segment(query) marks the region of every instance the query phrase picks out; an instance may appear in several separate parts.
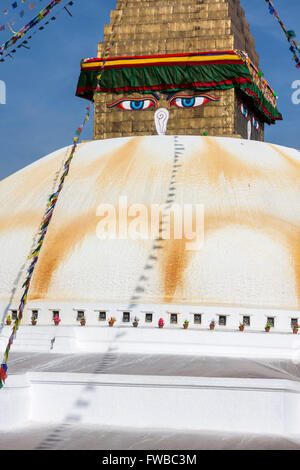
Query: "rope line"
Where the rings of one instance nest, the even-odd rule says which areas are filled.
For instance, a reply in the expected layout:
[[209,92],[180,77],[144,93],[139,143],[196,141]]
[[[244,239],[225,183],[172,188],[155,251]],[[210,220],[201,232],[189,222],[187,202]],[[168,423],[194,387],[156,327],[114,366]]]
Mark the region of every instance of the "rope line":
[[[87,111],[83,123],[76,131],[71,152],[64,165],[63,173],[60,179],[59,185],[56,191],[49,198],[48,205],[41,224],[37,244],[27,259],[32,261],[27,272],[27,277],[22,287],[24,290],[19,306],[17,319],[15,321],[4,355],[3,361],[0,368],[0,390],[7,379],[8,365],[7,364],[10,351],[15,339],[22,320],[24,311],[27,301],[33,275],[38,262],[40,253],[43,246],[54,211],[65,182],[70,170],[70,166],[75,154],[85,124],[89,121],[91,106],[86,107]],[[120,9],[118,17],[114,23],[110,39],[105,50],[105,59],[109,57],[116,35],[115,28],[121,25],[123,17],[123,11],[128,5],[129,0],[125,0],[124,9]],[[92,101],[94,101],[97,93],[101,86],[101,80],[105,69],[106,59],[97,77],[97,87]],[[53,0],[50,5],[56,5],[63,0]]]
[[39,258],[40,252],[43,246],[54,211],[60,194],[64,186],[65,180],[69,173],[71,163],[77,149],[80,135],[85,125],[89,121],[90,111],[90,106],[88,106],[84,121],[75,133],[75,136],[73,140],[73,145],[70,154],[65,162],[62,175],[57,190],[49,198],[46,211],[44,215],[38,236],[37,244],[27,259],[32,261],[27,271],[27,277],[22,287],[24,290],[18,309],[18,316],[14,324],[4,355],[0,370],[0,390],[6,382],[8,368],[7,364],[10,351],[15,339],[22,320],[25,307],[27,303],[29,290],[31,285],[32,278]]
[[299,45],[294,39],[296,36],[295,32],[291,30],[287,30],[287,29],[281,20],[271,0],[265,0],[269,7],[269,12],[276,18],[280,25],[287,39],[290,44],[290,48],[289,48],[293,55],[293,57],[296,63],[296,67],[300,69],[300,50]]
[[154,269],[154,265],[158,260],[158,252],[163,249],[163,244],[165,240],[163,237],[164,225],[170,223],[166,218],[170,219],[170,210],[176,198],[177,172],[182,165],[179,160],[185,150],[185,146],[178,141],[178,136],[174,136],[174,154],[172,166],[171,175],[167,196],[164,204],[164,208],[159,226],[159,236],[155,239],[147,261],[140,276],[139,281],[134,293],[131,298],[128,308],[129,311],[133,310],[138,306],[137,302],[141,299],[141,297],[146,291],[146,287],[145,283],[149,280],[148,276],[148,272]]
[[[0,56],[12,46],[20,39],[24,37],[27,32],[29,31],[40,22],[59,4],[64,0],[53,0],[44,8],[28,23],[24,26],[17,32],[16,31],[10,39],[0,46]],[[73,5],[73,2],[69,2],[70,5]]]
[[[61,448],[61,444],[66,438],[66,434],[74,425],[78,426],[83,420],[83,416],[93,400],[93,394],[95,391],[95,385],[91,380],[83,387],[82,395],[77,397],[67,415],[37,446],[34,450],[51,450]],[[131,298],[128,310],[134,310],[142,294],[146,292],[147,288],[145,284],[148,280],[148,271],[154,269],[154,263],[158,261],[157,250],[163,249],[164,240],[162,236],[164,223],[163,219],[160,223],[160,236],[154,242],[147,259],[146,264]],[[178,140],[178,136],[174,136],[173,140],[174,146],[174,153],[171,171],[170,181],[162,215],[162,219],[169,216],[169,210],[175,201],[176,195],[177,173],[182,164],[180,160],[185,151],[184,145]],[[118,359],[118,349],[116,341],[126,335],[126,331],[118,330],[108,345],[107,350],[93,371],[93,375],[98,374],[105,374],[109,369]]]

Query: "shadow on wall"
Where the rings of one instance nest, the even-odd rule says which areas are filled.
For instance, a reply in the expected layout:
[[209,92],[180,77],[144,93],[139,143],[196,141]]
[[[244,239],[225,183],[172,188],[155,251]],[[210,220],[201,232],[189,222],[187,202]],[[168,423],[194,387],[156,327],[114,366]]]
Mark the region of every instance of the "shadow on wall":
[[[87,381],[85,386],[73,403],[69,412],[61,421],[35,448],[35,450],[53,450],[57,448],[57,444],[61,445],[64,441],[68,442],[67,431],[71,430],[75,423],[77,425],[84,422],[85,414],[92,408],[93,398],[97,391],[97,385],[92,381]],[[93,370],[92,375],[102,375],[108,372],[111,365],[117,361],[117,357],[118,347],[116,343],[117,340],[127,335],[127,331],[118,331],[109,344],[107,350],[97,365],[97,367]]]

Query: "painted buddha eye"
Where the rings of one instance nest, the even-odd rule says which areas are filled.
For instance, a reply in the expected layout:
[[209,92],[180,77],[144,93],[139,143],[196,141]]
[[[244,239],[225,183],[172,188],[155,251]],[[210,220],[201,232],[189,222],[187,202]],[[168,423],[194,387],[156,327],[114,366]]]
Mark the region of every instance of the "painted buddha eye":
[[211,101],[215,101],[219,99],[218,98],[214,98],[208,95],[191,96],[181,95],[176,95],[170,99],[169,102],[169,106],[175,106],[181,108],[193,108],[201,106]]
[[253,126],[256,130],[260,130],[260,125],[258,121],[257,121],[255,117],[252,117],[252,122]]
[[119,100],[111,104],[107,105],[107,107],[111,109],[116,107],[125,110],[134,111],[132,110],[139,111],[148,109],[152,107],[157,107],[157,103],[156,99],[153,98],[149,99],[138,98],[134,99],[125,99]]
[[249,114],[247,109],[242,102],[240,105],[240,109],[242,113],[245,118],[248,118]]

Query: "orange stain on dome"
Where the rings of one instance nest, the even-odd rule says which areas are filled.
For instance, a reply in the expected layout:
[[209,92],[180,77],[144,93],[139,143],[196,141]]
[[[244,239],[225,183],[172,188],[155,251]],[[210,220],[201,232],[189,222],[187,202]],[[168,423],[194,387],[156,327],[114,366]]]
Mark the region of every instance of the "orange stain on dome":
[[292,262],[292,267],[294,271],[294,275],[298,304],[300,307],[300,246],[299,242],[300,236],[300,224],[292,224],[283,219],[258,210],[254,211],[240,210],[238,212],[222,213],[205,213],[205,239],[212,232],[232,225],[243,226],[251,229],[257,232],[261,232],[268,236],[275,241],[286,247],[290,254]]
[[165,303],[171,303],[175,296],[182,299],[184,296],[184,274],[191,258],[190,252],[186,250],[186,239],[180,240],[165,240],[163,243],[163,251],[161,263],[161,268],[163,275],[164,296],[162,301]]
[[[64,157],[67,157],[69,151],[59,152],[61,153],[47,161],[38,162],[31,168],[26,168],[4,180],[1,183],[10,185],[11,189],[11,195],[10,204],[13,200],[20,201],[24,200],[24,195],[28,194],[28,188],[32,188],[31,197],[33,199],[35,194],[39,194],[42,188],[49,187],[49,192],[51,189],[51,185],[57,178],[57,173],[62,165]],[[19,184],[15,185],[14,183],[15,178]],[[61,165],[58,165],[60,161]]]
[[38,232],[40,220],[41,220],[41,213],[37,211],[28,210],[25,212],[20,212],[16,214],[6,214],[0,217],[0,234],[6,232],[30,227],[36,228],[36,232]]
[[249,162],[244,162],[235,155],[227,151],[226,148],[210,137],[206,137],[203,141],[204,148],[198,151],[195,151],[192,156],[188,161],[185,171],[188,175],[189,183],[199,183],[199,175],[205,175],[205,178],[212,184],[220,184],[220,177],[228,181],[235,180],[239,180],[253,178],[261,178],[265,173],[265,172],[257,168]]
[[96,233],[97,220],[94,211],[74,218],[58,229],[53,224],[49,229],[45,243],[40,253],[40,257],[35,270],[29,297],[29,300],[43,299],[46,297],[54,274],[62,263],[67,261],[68,257],[81,248],[80,245],[89,234]]
[[[270,148],[284,159],[288,164],[290,170],[289,175],[289,177],[293,177],[292,178],[297,180],[297,181],[299,185],[300,171],[300,161],[298,161],[290,156],[278,147],[272,144],[267,144]],[[299,154],[300,156],[300,151]]]
[[[95,174],[95,183],[91,189],[100,203],[103,195],[115,189],[120,195],[125,188],[129,194],[136,195],[133,183],[140,175],[146,189],[153,183],[153,176],[158,170],[156,165],[150,166],[145,173],[145,163],[141,143],[143,138],[132,138],[122,146],[100,158],[79,173],[78,168],[72,169],[67,184],[71,186],[73,177],[77,175],[88,179]],[[80,249],[82,243],[89,234],[95,233],[99,219],[96,218],[96,206],[86,213],[65,221],[59,209],[57,218],[53,218],[33,279],[30,300],[42,299],[46,297],[54,274],[62,263],[66,262],[73,252]],[[254,209],[241,209],[236,207],[226,213],[217,210],[205,214],[205,236],[209,237],[212,232],[233,224],[245,226],[256,231],[262,231],[271,238],[279,242],[289,250],[294,270],[298,298],[300,306],[300,248],[299,243],[300,229],[299,225],[290,223],[285,220]],[[180,171],[179,175],[187,173],[187,185],[194,179],[199,183],[199,174],[204,174],[210,183],[218,184],[220,176],[226,180],[246,178],[263,178],[266,174],[265,170],[257,170],[251,163],[240,161],[238,157],[226,151],[214,139],[206,138],[204,151],[195,152]],[[185,272],[194,253],[187,252],[185,240],[164,241],[164,249],[158,252],[160,258],[160,269],[162,273],[163,301],[169,303],[174,299],[184,299],[185,279]],[[40,222],[39,214],[32,211],[23,215],[6,216],[0,219],[0,231],[13,227],[34,226]],[[295,170],[300,171],[299,164],[275,146],[274,150],[282,155]],[[164,176],[170,166],[169,162],[164,167]]]
[[[131,139],[125,145],[104,157],[104,168],[102,160],[100,165],[97,161],[89,166],[89,171],[86,170],[85,175],[87,179],[93,174],[97,173],[97,181],[93,190],[96,192],[98,202],[88,213],[77,216],[66,222],[64,221],[63,214],[58,213],[54,215],[47,234],[34,275],[30,296],[30,300],[44,299],[47,295],[51,283],[52,277],[62,263],[64,263],[73,252],[79,249],[85,238],[90,234],[96,234],[96,230],[99,219],[96,215],[98,204],[105,201],[101,201],[101,197],[106,190],[110,190],[114,187],[120,188],[120,182],[123,178],[126,187],[126,178],[124,176],[131,166],[133,161],[139,156],[138,152],[140,139]],[[66,184],[72,184],[74,173],[70,177]]]

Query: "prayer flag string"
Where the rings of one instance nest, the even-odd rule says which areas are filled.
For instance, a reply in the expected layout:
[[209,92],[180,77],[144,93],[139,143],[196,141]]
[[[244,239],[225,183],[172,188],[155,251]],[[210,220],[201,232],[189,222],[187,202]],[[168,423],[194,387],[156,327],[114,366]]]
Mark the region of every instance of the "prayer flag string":
[[[8,52],[4,55],[1,55],[1,51],[0,54],[0,62],[4,62],[7,57],[13,58],[12,54],[14,54],[18,51],[16,50],[22,48],[29,49],[31,48],[28,45],[29,42],[36,33],[40,31],[45,30],[46,28],[50,23],[49,19],[37,29],[39,30],[34,31],[28,36],[25,37],[22,42],[20,42],[18,46],[10,51],[12,53]],[[65,5],[56,15],[51,17],[51,22],[56,21],[58,15],[61,11],[66,10],[71,17],[72,15],[69,11]],[[68,6],[71,6],[75,3],[71,0],[68,4]]]
[[[64,0],[52,0],[50,4],[49,4],[43,9],[28,23],[24,26],[10,38],[10,39],[0,46],[0,56],[3,56],[4,52],[5,52],[11,47],[15,45],[17,41],[18,41],[22,38],[33,28],[45,18],[46,18],[53,9]],[[73,5],[73,2],[69,2],[68,5]]]
[[66,178],[69,173],[71,163],[77,148],[80,136],[85,125],[89,121],[90,113],[90,106],[88,106],[86,110],[86,114],[82,125],[76,130],[71,151],[64,165],[63,173],[60,179],[59,185],[55,193],[50,196],[48,202],[46,210],[40,228],[39,237],[36,246],[28,258],[31,262],[27,272],[27,277],[22,287],[24,290],[18,309],[18,316],[16,320],[4,354],[4,358],[0,368],[0,389],[2,388],[7,376],[7,369],[8,371],[7,362],[11,347],[16,337],[16,335],[22,320],[24,311],[27,301],[32,278],[47,232],[60,194],[63,188]]
[[[17,0],[19,1],[14,1],[11,5],[12,12],[14,16],[11,18],[7,16],[10,12],[10,8],[9,7],[1,11],[0,12],[0,32],[4,31],[6,30],[6,26],[15,34],[11,27],[15,25],[18,17],[23,18],[25,15],[26,9],[25,11],[25,6],[24,4],[29,0]],[[30,12],[34,10],[37,6],[35,2],[29,2],[31,3],[27,4],[27,8]],[[1,16],[6,17],[6,23],[5,23],[1,25]],[[40,3],[44,0],[39,0]],[[18,8],[21,7],[21,9]]]
[[281,20],[271,0],[265,0],[267,3],[269,7],[269,11],[271,15],[272,15],[276,18],[285,34],[286,37],[290,45],[290,48],[289,48],[293,55],[293,59],[295,60],[297,69],[298,68],[300,68],[300,49],[299,44],[295,40],[296,35],[295,31],[287,29]]
[[[89,121],[91,106],[86,107],[86,114],[83,123],[76,131],[73,140],[73,144],[71,152],[64,165],[62,176],[61,176],[57,190],[49,198],[47,206],[40,228],[38,241],[36,246],[31,253],[28,258],[31,262],[27,272],[27,276],[22,288],[24,289],[18,310],[18,315],[13,326],[11,335],[8,342],[0,369],[0,389],[3,388],[7,377],[8,367],[8,359],[10,351],[15,339],[22,320],[25,307],[27,303],[31,282],[47,233],[57,203],[65,182],[70,170],[70,166],[75,154],[81,134],[86,123]],[[123,9],[120,10],[119,21],[115,21],[110,40],[105,51],[105,57],[108,58],[112,49],[116,35],[115,28],[121,25],[123,14]],[[105,68],[105,60],[103,66],[97,77],[97,89],[100,88],[100,84]],[[127,8],[129,0],[125,0],[125,4],[124,8]],[[97,92],[96,90],[94,95],[94,99]]]

